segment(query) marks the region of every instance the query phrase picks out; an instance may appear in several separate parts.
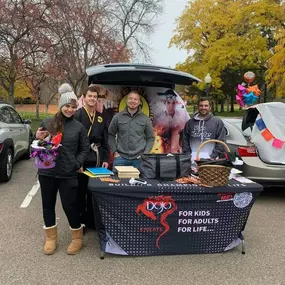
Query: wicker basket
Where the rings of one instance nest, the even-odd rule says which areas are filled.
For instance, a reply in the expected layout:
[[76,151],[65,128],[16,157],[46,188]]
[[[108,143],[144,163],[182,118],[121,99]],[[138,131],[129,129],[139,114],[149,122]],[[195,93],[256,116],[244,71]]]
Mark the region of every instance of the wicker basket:
[[[210,165],[204,165],[198,166],[198,172],[201,183],[211,186],[223,186],[227,184],[229,180],[229,176],[232,168],[219,165],[212,165],[208,164]],[[219,143],[223,145],[227,151],[228,152],[230,152],[230,150],[226,143],[223,142],[219,140],[211,139],[213,140],[208,140],[202,143],[199,147],[197,151],[196,160],[199,160],[199,155],[202,148],[205,144],[210,143]]]

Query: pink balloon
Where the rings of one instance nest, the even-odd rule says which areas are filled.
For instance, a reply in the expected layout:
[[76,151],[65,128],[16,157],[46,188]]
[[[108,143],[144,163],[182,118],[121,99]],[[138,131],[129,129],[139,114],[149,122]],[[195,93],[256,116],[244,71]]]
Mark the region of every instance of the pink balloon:
[[243,85],[239,84],[238,85],[237,89],[238,93],[240,92],[242,94],[246,93],[246,89]]
[[236,96],[236,102],[242,107],[246,106],[245,105],[244,101],[243,103],[243,98],[241,96],[237,95]]

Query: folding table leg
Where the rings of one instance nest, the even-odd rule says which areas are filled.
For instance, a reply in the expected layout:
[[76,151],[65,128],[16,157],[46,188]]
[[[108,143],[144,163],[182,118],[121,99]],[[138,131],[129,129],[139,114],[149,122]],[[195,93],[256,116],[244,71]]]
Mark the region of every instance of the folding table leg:
[[246,243],[244,239],[242,241],[242,254],[245,254],[246,247]]

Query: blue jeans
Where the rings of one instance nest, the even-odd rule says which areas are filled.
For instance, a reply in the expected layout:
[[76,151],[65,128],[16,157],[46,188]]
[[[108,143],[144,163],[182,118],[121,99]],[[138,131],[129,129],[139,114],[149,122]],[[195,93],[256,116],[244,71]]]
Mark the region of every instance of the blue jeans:
[[116,166],[132,166],[136,168],[139,168],[140,164],[140,160],[138,159],[130,159],[124,158],[120,156],[115,158],[114,159],[113,163],[113,167]]

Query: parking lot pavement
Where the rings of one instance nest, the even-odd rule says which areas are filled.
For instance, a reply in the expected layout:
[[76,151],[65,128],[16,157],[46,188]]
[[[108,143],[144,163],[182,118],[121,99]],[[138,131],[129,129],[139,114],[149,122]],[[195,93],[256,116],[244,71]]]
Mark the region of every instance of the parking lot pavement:
[[140,285],[144,284],[175,285],[185,284],[204,285],[226,284],[237,285],[241,284],[276,285],[285,284],[285,254],[284,243],[285,229],[284,225],[285,207],[285,189],[277,189],[273,192],[267,191],[258,198],[251,212],[245,231],[245,236],[248,246],[246,254],[242,255],[239,247],[222,254],[139,257],[127,257],[107,255],[104,261],[99,259],[99,248],[96,232],[90,230],[84,237],[84,247],[80,254],[73,256],[68,256],[65,252],[70,239],[70,234],[65,216],[58,202],[57,208],[59,228],[58,248],[55,254],[51,256],[42,255],[42,247],[44,239],[42,225],[41,203],[39,190],[26,208],[19,208],[27,194],[32,188],[36,180],[36,171],[33,167],[32,161],[21,161],[16,164],[13,179],[7,184],[0,184],[0,227],[1,231],[0,246],[0,267],[1,275],[0,284],[117,284]]

